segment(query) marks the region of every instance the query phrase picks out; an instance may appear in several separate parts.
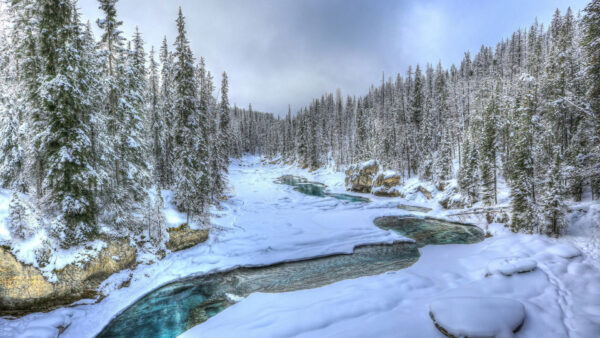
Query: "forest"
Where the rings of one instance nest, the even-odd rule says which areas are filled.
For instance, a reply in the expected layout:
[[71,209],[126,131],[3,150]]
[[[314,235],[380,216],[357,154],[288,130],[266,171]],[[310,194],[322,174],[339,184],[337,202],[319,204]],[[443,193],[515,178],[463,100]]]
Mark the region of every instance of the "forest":
[[[5,31],[1,51],[2,73],[1,186],[14,191],[11,203],[11,228],[20,238],[44,228],[65,247],[81,244],[103,231],[122,235],[143,233],[157,244],[164,236],[161,189],[173,190],[175,205],[191,219],[207,222],[209,206],[216,206],[226,196],[228,159],[248,153],[277,157],[315,169],[333,164],[338,169],[370,159],[380,160],[385,168],[396,170],[406,178],[415,176],[432,181],[441,189],[448,185],[457,189],[456,208],[482,201],[488,206],[497,203],[498,180],[505,180],[512,192],[511,230],[559,235],[565,231],[566,199],[580,200],[586,191],[596,200],[600,195],[600,124],[599,120],[600,71],[599,22],[597,5],[591,3],[584,13],[556,11],[548,28],[535,22],[528,29],[520,29],[494,46],[484,46],[473,56],[467,51],[460,65],[418,65],[370,87],[365,97],[342,97],[341,91],[321,96],[296,113],[282,117],[229,106],[227,73],[223,73],[219,90],[202,57],[197,61],[190,48],[182,9],[176,21],[178,36],[170,45],[165,36],[162,46],[147,53],[142,34],[138,29],[130,41],[123,36],[113,0],[100,0],[100,6],[105,16],[95,23],[104,33],[96,40],[90,22],[82,23],[74,1],[11,1],[7,9],[14,27]],[[25,204],[22,193],[33,197]]]
[[333,164],[337,169],[372,159],[380,160],[384,167],[400,172],[405,179],[415,176],[434,182],[438,188],[458,187],[454,207],[461,208],[480,202],[491,207],[497,203],[498,180],[504,180],[510,189],[512,200],[511,229],[516,232],[562,235],[566,228],[566,200],[580,201],[586,191],[592,200],[600,198],[600,74],[598,3],[594,2],[582,13],[574,14],[569,7],[564,15],[557,9],[547,29],[536,21],[528,28],[518,30],[495,46],[482,46],[474,56],[466,51],[460,64],[444,68],[441,64],[410,67],[407,71],[388,78],[383,75],[380,84],[372,86],[364,97],[343,97],[340,91],[318,97],[296,114],[278,120],[258,142],[262,153],[298,162],[302,166],[316,168]]
[[[0,337],[386,337],[390,336],[427,337],[595,337],[600,330],[600,99],[600,0],[594,0],[577,10],[557,8],[552,17],[519,29],[492,46],[482,45],[476,53],[458,51],[458,64],[424,62],[375,76],[360,95],[349,95],[352,81],[321,91],[319,75],[288,76],[308,71],[298,59],[318,60],[310,72],[322,71],[319,49],[336,48],[348,53],[370,48],[363,37],[376,38],[368,27],[389,17],[390,2],[336,1],[178,1],[166,26],[140,27],[127,34],[132,9],[117,0],[0,0]],[[301,94],[267,89],[249,102],[241,102],[235,89],[249,93],[265,84],[227,63],[243,76],[209,71],[209,64],[222,62],[201,56],[193,40],[230,41],[232,34],[243,66],[268,77],[247,49],[268,54],[278,82],[312,79],[293,88],[312,87],[306,103],[291,102]],[[308,54],[292,60],[272,52],[277,36],[299,44]],[[146,24],[165,7],[161,0],[143,0]],[[287,95],[281,111],[254,110],[279,95]],[[196,19],[206,12],[216,23],[222,11],[231,21],[227,27]],[[350,20],[365,31],[344,32],[333,19]],[[306,33],[305,12],[340,13],[340,17],[316,16]],[[407,0],[401,10],[427,2],[430,10],[440,10],[434,2]],[[322,43],[328,35],[348,39],[348,45]],[[479,3],[470,13],[479,18],[489,7]],[[446,9],[450,15],[465,5],[457,0]],[[551,8],[542,0],[531,13]],[[506,1],[501,11],[520,10]],[[293,30],[286,23],[293,20],[303,23]],[[222,34],[211,40],[210,27]],[[378,14],[364,16],[358,7]],[[269,43],[256,45],[256,35]],[[357,78],[351,68],[340,70]],[[101,15],[92,19],[90,7]]]

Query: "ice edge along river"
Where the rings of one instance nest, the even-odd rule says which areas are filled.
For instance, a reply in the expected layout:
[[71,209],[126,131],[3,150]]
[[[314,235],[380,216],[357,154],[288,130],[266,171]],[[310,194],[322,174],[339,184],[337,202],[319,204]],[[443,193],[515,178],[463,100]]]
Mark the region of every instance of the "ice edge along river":
[[[184,333],[185,337],[317,337],[330,336],[363,337],[368,336],[443,337],[429,318],[429,304],[440,297],[457,296],[489,296],[510,298],[523,302],[527,318],[517,337],[600,337],[600,267],[593,254],[573,255],[580,252],[571,243],[572,238],[557,240],[544,237],[509,233],[499,224],[492,224],[490,229],[494,236],[478,244],[432,246],[422,247],[420,260],[409,268],[379,275],[342,281],[319,288],[278,294],[254,293],[216,316]],[[418,204],[434,208],[429,216],[444,217],[446,212],[419,196],[411,200],[368,197],[374,202],[367,204],[353,204],[330,198],[308,196],[295,191],[290,187],[273,183],[277,177],[287,174],[299,175],[327,184],[333,192],[344,192],[342,173],[324,169],[312,173],[295,167],[265,164],[254,156],[231,164],[229,184],[233,187],[232,196],[213,220],[215,226],[207,242],[187,250],[171,254],[153,265],[140,265],[133,271],[126,270],[112,276],[100,287],[109,296],[96,304],[81,301],[77,306],[63,308],[47,313],[36,313],[14,320],[0,319],[0,337],[55,337],[62,331],[61,337],[91,337],[98,333],[115,315],[150,291],[160,286],[189,275],[226,270],[239,266],[253,266],[336,253],[349,253],[356,245],[391,242],[404,239],[399,234],[377,228],[372,222],[378,216],[410,214],[394,207],[397,203]],[[536,261],[538,268],[531,272],[506,276],[489,272],[488,266],[496,266],[499,260],[525,258]],[[131,277],[130,287],[118,289],[118,285]]]

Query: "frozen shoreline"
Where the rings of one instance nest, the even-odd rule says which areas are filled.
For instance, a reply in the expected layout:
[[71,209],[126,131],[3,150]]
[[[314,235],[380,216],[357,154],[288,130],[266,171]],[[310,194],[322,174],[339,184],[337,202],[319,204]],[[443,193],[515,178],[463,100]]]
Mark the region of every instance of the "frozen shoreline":
[[[500,224],[493,224],[490,229],[495,236],[477,244],[430,246],[421,249],[421,259],[410,268],[375,276],[346,280],[319,288],[279,294],[253,294],[202,324],[186,332],[184,336],[280,336],[363,336],[367,335],[388,336],[402,332],[411,337],[442,337],[428,317],[428,302],[441,296],[496,295],[519,300],[525,305],[526,320],[518,336],[533,337],[541,333],[577,337],[587,337],[600,330],[600,267],[585,250],[582,256],[566,258],[559,255],[573,247],[569,238],[558,240],[543,237],[508,233]],[[433,207],[432,216],[445,217],[446,211],[419,197],[411,199],[369,197],[373,202],[366,204],[344,203],[338,200],[304,195],[287,186],[275,184],[274,179],[285,174],[296,174],[327,184],[331,192],[345,192],[342,173],[323,169],[312,173],[295,167],[262,164],[259,158],[248,158],[231,166],[230,184],[233,188],[232,197],[213,220],[216,226],[207,242],[186,250],[168,255],[165,259],[151,265],[140,265],[133,271],[126,270],[110,277],[100,289],[109,295],[97,304],[82,304],[45,313],[36,313],[14,320],[0,319],[0,336],[21,336],[54,337],[63,329],[62,337],[81,337],[94,336],[119,312],[153,289],[180,278],[196,274],[220,271],[242,266],[266,265],[284,261],[336,253],[348,253],[361,244],[390,243],[405,238],[390,231],[383,231],[372,224],[373,219],[380,216],[411,214],[395,207],[398,202]],[[536,260],[539,270],[508,276],[495,275],[484,277],[489,263],[499,259],[513,257]],[[116,288],[131,275],[130,287]]]

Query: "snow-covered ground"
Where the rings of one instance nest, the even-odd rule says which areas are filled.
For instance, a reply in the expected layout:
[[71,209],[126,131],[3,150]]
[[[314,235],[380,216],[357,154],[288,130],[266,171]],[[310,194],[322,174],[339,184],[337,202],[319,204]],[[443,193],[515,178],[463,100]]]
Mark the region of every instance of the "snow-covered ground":
[[[420,260],[409,268],[380,275],[341,281],[321,288],[276,294],[255,293],[184,334],[189,337],[283,337],[287,336],[310,337],[348,336],[353,337],[443,337],[429,317],[430,303],[441,298],[461,296],[491,296],[517,300],[524,305],[526,319],[517,337],[600,337],[600,265],[594,257],[599,247],[587,238],[584,223],[595,222],[600,215],[597,204],[587,205],[588,213],[574,220],[581,231],[559,240],[538,236],[511,234],[499,224],[490,225],[493,236],[478,244],[432,246],[422,247]],[[53,337],[63,330],[61,337],[90,337],[95,335],[119,312],[156,287],[185,276],[229,269],[238,266],[263,265],[282,261],[351,251],[358,244],[389,242],[403,239],[400,235],[374,227],[372,220],[378,216],[407,214],[395,206],[399,203],[433,207],[432,215],[443,218],[446,212],[419,195],[393,199],[368,196],[373,202],[368,204],[347,203],[334,199],[303,195],[288,186],[275,184],[274,179],[285,174],[296,174],[327,184],[333,192],[344,192],[343,174],[324,169],[312,173],[293,167],[263,164],[256,158],[246,158],[241,162],[234,163],[229,171],[232,195],[214,220],[215,225],[208,241],[190,249],[170,254],[164,260],[113,275],[100,288],[109,295],[99,302],[85,301],[47,313],[36,313],[14,320],[0,319],[0,337]],[[132,282],[125,289],[116,287],[129,278]],[[518,273],[525,266],[531,272]]]

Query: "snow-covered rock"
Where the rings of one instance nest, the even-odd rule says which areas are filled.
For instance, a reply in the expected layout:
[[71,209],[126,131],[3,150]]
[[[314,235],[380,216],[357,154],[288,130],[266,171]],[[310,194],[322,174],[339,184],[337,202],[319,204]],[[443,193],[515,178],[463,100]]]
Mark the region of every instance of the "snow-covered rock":
[[545,251],[548,253],[558,256],[562,258],[569,259],[577,257],[581,255],[581,251],[574,246],[570,244],[565,243],[561,243],[561,244],[556,245],[549,248]]
[[504,298],[486,297],[454,297],[437,299],[430,303],[430,315],[435,325],[441,332],[450,337],[512,337],[514,332],[518,331],[525,319],[525,310],[523,305],[518,301]]
[[535,260],[526,258],[507,258],[505,259],[495,260],[489,263],[487,267],[487,274],[490,275],[497,274],[501,274],[506,276],[510,276],[517,273],[524,273],[532,271],[537,268],[537,263]]
[[102,249],[96,257],[92,257],[84,262],[68,264],[63,268],[54,271],[56,280],[48,281],[38,268],[21,262],[10,252],[0,246],[0,314],[19,314],[43,310],[59,305],[68,304],[73,301],[88,296],[94,296],[96,289],[104,278],[114,273],[134,265],[136,260],[137,249],[129,244],[129,240],[113,240],[107,242],[106,246]]
[[197,230],[191,229],[187,223],[185,223],[180,226],[176,228],[171,228],[167,229],[169,236],[169,240],[166,244],[167,248],[172,251],[177,251],[186,249],[206,241],[208,239],[209,229],[201,229]]
[[381,167],[378,161],[374,160],[370,160],[359,165],[355,165],[350,167],[346,172],[346,177],[345,181],[347,189],[356,192],[371,193],[374,181],[377,175],[380,171]]

